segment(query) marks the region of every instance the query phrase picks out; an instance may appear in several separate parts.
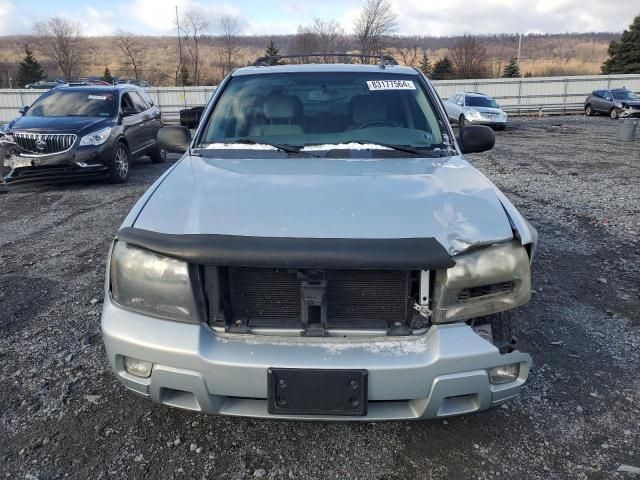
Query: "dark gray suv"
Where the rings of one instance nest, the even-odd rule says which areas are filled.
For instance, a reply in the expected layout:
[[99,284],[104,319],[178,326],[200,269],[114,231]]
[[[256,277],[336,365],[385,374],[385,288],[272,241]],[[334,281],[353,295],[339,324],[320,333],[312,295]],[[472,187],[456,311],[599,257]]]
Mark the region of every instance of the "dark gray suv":
[[605,89],[593,91],[591,95],[586,98],[584,106],[586,116],[592,116],[597,113],[603,113],[607,114],[613,119],[628,117],[640,117],[640,97],[624,87],[619,89]]

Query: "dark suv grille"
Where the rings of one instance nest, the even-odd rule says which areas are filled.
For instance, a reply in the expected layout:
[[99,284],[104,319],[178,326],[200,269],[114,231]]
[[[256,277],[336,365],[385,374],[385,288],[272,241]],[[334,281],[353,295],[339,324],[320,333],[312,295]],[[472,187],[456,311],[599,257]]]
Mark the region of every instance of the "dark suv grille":
[[59,153],[69,150],[74,143],[77,137],[75,134],[46,134],[24,133],[13,133],[14,141],[20,149],[30,154],[43,155]]
[[[316,284],[308,279],[320,279],[326,300],[326,327],[353,328],[387,328],[394,323],[407,321],[411,272],[405,271],[370,270],[340,270],[306,271],[289,269],[237,267],[229,268],[226,277],[228,281],[228,303],[230,310],[227,314],[227,321],[235,322],[239,318],[249,326],[286,327],[304,327],[303,309],[308,308],[302,299],[304,282]],[[307,321],[311,323],[321,322],[321,307],[311,307]]]

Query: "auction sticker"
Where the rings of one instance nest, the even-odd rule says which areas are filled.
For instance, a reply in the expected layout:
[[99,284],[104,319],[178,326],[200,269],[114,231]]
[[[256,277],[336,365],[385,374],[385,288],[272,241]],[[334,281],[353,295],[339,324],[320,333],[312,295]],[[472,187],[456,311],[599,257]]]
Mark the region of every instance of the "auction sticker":
[[106,96],[94,95],[88,95],[88,99],[91,100],[107,100],[107,98]]
[[367,81],[367,84],[370,91],[379,90],[415,90],[416,88],[412,80],[374,80],[372,81]]

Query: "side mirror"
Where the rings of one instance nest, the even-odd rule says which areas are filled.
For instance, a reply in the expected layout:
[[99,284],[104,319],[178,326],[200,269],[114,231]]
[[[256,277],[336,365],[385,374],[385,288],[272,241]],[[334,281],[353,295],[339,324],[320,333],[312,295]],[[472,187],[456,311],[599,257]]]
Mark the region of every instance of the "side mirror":
[[463,154],[470,153],[476,153],[486,151],[492,149],[495,144],[495,136],[493,130],[489,127],[481,125],[468,125],[461,129],[459,137],[459,144]]
[[160,148],[172,153],[183,153],[187,151],[191,142],[191,133],[189,129],[185,127],[177,125],[169,125],[160,129],[158,133],[157,140]]
[[136,115],[141,112],[138,112],[136,108],[130,107],[125,107],[122,112],[123,117]]
[[19,109],[18,108],[18,112],[21,114],[19,115],[23,115],[28,111],[29,107],[30,106],[24,106]]

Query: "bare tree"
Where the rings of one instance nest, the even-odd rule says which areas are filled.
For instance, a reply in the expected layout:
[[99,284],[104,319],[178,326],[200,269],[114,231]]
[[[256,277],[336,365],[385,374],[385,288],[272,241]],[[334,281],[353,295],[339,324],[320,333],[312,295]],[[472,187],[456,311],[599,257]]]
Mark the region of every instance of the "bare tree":
[[488,58],[485,46],[475,37],[469,36],[465,36],[458,40],[451,52],[450,56],[456,76],[463,79],[467,78],[482,78],[486,76],[488,72]]
[[[393,33],[397,28],[398,15],[392,10],[391,3],[387,0],[365,0],[358,16],[354,22],[354,34],[359,44],[362,55],[379,55],[383,53],[382,41],[384,37]],[[363,62],[369,63],[364,57]]]
[[[289,49],[291,54],[304,55],[314,53],[326,52],[337,53],[345,53],[348,49],[348,41],[345,33],[339,23],[334,20],[327,21],[315,18],[310,25],[304,26],[299,26],[297,32],[292,41]],[[334,60],[330,54],[319,58],[314,58],[314,62],[329,63]],[[310,59],[307,57],[303,57],[297,60],[298,63],[306,63]]]
[[407,37],[402,39],[400,46],[395,49],[396,54],[401,58],[403,64],[407,66],[415,67],[419,63],[420,57],[419,59],[420,52],[418,47],[419,37]]
[[179,27],[182,33],[185,47],[191,69],[191,80],[194,85],[201,85],[202,76],[203,60],[200,49],[202,40],[205,38],[205,34],[209,27],[209,22],[205,15],[201,10],[195,9],[190,9],[184,16]]
[[45,55],[49,57],[60,69],[66,80],[70,79],[77,73],[82,54],[81,44],[82,40],[82,34],[80,25],[78,23],[68,19],[57,17],[53,17],[40,22],[36,22],[33,27],[33,32],[36,38],[36,48]]
[[237,37],[241,30],[239,17],[231,14],[221,14],[218,19],[218,25],[221,32],[221,43],[219,52],[221,76],[224,77],[236,66],[238,54],[240,53],[240,49]]
[[128,68],[126,69],[132,68],[135,79],[139,79],[139,73],[142,65],[140,45],[136,36],[134,33],[121,30],[117,30],[115,34],[115,45],[122,53],[125,59],[124,64]]

